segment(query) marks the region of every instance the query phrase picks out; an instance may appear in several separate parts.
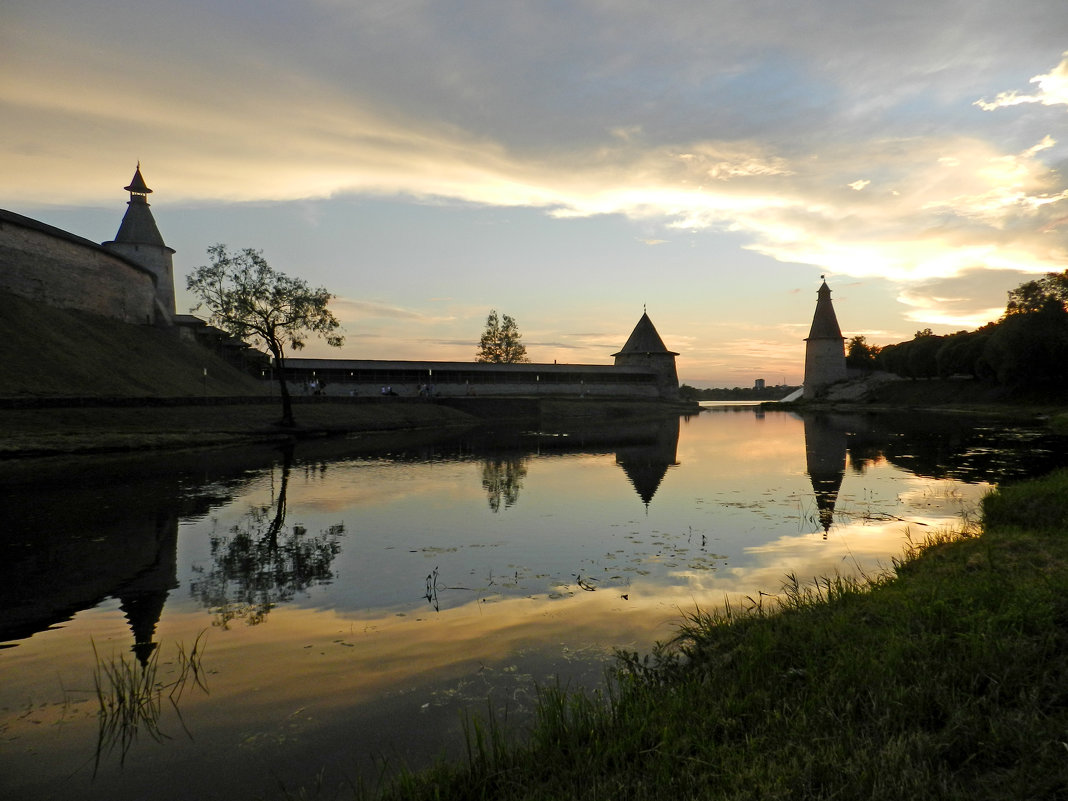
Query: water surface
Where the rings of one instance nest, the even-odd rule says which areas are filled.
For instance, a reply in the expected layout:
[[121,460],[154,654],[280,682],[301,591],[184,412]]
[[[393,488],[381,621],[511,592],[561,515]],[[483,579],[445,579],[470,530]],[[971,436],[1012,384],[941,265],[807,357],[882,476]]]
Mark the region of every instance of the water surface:
[[[1039,432],[962,418],[827,415],[807,418],[750,407],[717,406],[698,416],[583,431],[493,431],[379,447],[364,438],[300,444],[296,449],[234,448],[145,457],[37,460],[0,464],[5,510],[0,598],[0,789],[11,798],[155,799],[276,797],[321,784],[330,798],[337,787],[405,761],[417,766],[444,749],[459,754],[462,710],[506,709],[511,725],[526,724],[539,683],[594,688],[615,648],[644,651],[672,635],[685,612],[777,592],[785,575],[871,574],[888,568],[907,539],[970,517],[991,483],[1050,469],[1064,448]],[[155,665],[159,684],[170,684],[199,636],[204,687],[188,682],[174,705],[164,695],[151,724],[101,731],[93,669],[100,664]]]

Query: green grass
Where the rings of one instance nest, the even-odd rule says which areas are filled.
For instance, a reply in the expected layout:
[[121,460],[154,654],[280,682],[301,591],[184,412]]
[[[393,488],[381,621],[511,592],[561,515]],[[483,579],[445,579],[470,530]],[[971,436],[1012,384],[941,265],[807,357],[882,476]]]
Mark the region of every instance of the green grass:
[[762,596],[743,609],[692,612],[673,640],[646,656],[620,654],[607,690],[593,695],[544,690],[537,724],[523,736],[513,736],[494,724],[469,723],[467,760],[462,764],[441,763],[426,773],[403,775],[383,796],[390,799],[968,799],[1054,799],[1068,795],[1068,472],[1001,489],[985,500],[982,529],[943,534],[905,552],[890,574],[859,582],[834,575],[807,583],[789,576],[780,596]]
[[1051,415],[1050,422],[1050,427],[1055,433],[1062,434],[1068,434],[1068,412],[1060,411],[1056,411]]

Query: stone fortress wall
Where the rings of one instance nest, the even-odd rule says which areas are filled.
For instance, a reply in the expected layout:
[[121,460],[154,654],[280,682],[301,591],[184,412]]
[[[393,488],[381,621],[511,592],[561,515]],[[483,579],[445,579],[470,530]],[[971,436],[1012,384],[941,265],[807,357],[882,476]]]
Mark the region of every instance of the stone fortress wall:
[[151,324],[156,320],[156,279],[152,272],[108,250],[100,245],[30,218],[0,210],[0,289],[39,302],[60,308],[80,310],[131,323]]

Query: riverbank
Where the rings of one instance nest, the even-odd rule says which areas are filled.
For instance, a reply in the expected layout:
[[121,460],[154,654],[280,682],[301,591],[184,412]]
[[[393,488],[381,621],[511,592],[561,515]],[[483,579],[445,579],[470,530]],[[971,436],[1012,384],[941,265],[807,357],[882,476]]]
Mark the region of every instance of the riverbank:
[[357,405],[325,404],[296,406],[298,426],[292,430],[278,426],[279,412],[277,402],[215,405],[183,405],[63,406],[56,408],[23,408],[3,410],[4,427],[0,437],[0,458],[69,454],[89,454],[138,450],[191,448],[262,441],[286,441],[294,438],[421,429],[471,426],[475,421],[468,415],[451,409],[424,404]]
[[777,599],[762,595],[744,609],[692,612],[675,640],[648,657],[622,655],[609,693],[592,697],[551,689],[543,692],[538,723],[523,741],[511,741],[495,727],[471,726],[468,762],[405,777],[383,797],[390,799],[785,799],[1007,799],[1068,797],[1068,542],[1068,470],[996,491],[983,502],[982,524],[939,535],[907,552],[889,573],[859,584],[832,576],[808,585],[803,577],[790,577]]
[[1061,433],[1068,433],[1068,398],[1061,392],[1030,388],[1009,389],[968,378],[932,379],[906,379],[883,373],[873,373],[833,385],[817,400],[801,400],[785,403],[782,407],[799,410],[812,409],[842,409],[852,411],[901,411],[906,410],[989,415],[1046,422]]
[[390,398],[386,399],[294,398],[295,428],[279,427],[280,408],[277,398],[147,398],[99,399],[44,398],[1,402],[4,424],[0,433],[0,458],[105,453],[139,450],[191,448],[268,441],[281,442],[324,437],[380,437],[404,432],[460,430],[486,424],[562,428],[610,426],[614,423],[699,412],[697,405],[623,400],[507,398],[455,398],[434,402],[423,399]]

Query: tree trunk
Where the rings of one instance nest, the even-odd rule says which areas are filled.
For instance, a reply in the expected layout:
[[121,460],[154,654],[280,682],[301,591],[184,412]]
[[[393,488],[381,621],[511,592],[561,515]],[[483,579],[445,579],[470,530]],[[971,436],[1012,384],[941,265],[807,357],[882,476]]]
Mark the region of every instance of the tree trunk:
[[282,407],[282,417],[280,421],[280,425],[286,427],[295,427],[295,421],[292,409],[292,403],[287,384],[284,375],[284,359],[280,349],[275,346],[268,344],[274,356],[275,360],[276,373],[279,384]]
[[294,449],[292,443],[283,448],[283,461],[280,487],[276,502],[275,516],[268,529],[267,537],[272,555],[278,550],[278,535],[284,526],[287,508],[287,487],[292,465]]

